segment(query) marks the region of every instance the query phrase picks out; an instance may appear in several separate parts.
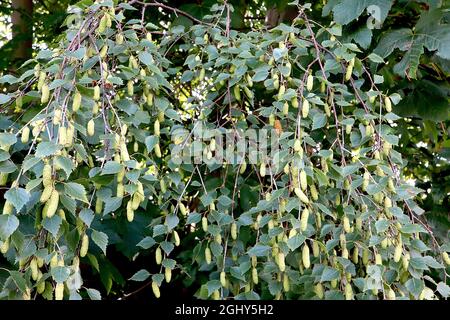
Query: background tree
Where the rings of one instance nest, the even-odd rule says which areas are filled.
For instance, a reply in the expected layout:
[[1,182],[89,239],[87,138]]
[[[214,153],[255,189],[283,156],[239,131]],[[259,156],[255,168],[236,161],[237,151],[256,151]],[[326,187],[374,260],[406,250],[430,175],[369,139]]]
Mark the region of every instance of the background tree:
[[13,41],[17,44],[14,50],[14,58],[23,60],[31,58],[32,49],[33,31],[33,26],[32,22],[33,16],[33,2],[30,0],[14,0],[11,7],[13,11],[11,15],[12,28],[13,34]]

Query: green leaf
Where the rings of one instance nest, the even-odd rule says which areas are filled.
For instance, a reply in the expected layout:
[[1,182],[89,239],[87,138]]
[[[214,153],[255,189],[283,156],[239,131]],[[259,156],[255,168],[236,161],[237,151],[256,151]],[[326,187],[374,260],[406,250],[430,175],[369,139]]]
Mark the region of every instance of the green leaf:
[[95,255],[88,253],[87,256],[88,259],[90,264],[95,270],[100,271],[100,269],[98,261]]
[[156,237],[163,234],[168,233],[166,232],[167,230],[167,226],[163,225],[157,225],[153,227],[153,237]]
[[324,205],[320,203],[316,203],[316,204],[320,210],[326,214],[327,215],[333,218],[334,219],[336,218],[334,214],[329,210],[329,208]]
[[4,104],[10,101],[11,100],[11,96],[3,94],[0,94],[0,105],[3,104]]
[[101,175],[114,174],[116,174],[120,172],[123,167],[122,164],[119,163],[115,161],[109,161],[107,162],[106,162],[101,173]]
[[26,187],[26,191],[27,189],[30,193],[31,192],[37,187],[41,184],[42,180],[42,178],[39,178],[28,181],[28,182],[25,187]]
[[399,138],[397,137],[399,136],[393,135],[385,134],[383,135],[382,135],[384,140],[393,145],[398,145]]
[[164,112],[165,115],[169,118],[177,121],[180,122],[182,121],[181,118],[178,113],[174,110],[170,108],[167,108]]
[[345,177],[354,173],[360,168],[360,165],[348,165],[342,168],[342,176]]
[[70,275],[70,268],[65,266],[57,266],[52,268],[51,269],[51,274],[55,282],[56,281],[58,283],[62,283],[66,281]]
[[271,251],[271,247],[266,245],[261,245],[257,244],[249,250],[248,250],[247,254],[250,256],[254,256],[259,257],[267,256],[267,254]]
[[138,243],[137,246],[141,247],[146,250],[152,247],[156,242],[152,237],[148,236],[147,236]]
[[427,265],[426,260],[422,257],[419,256],[411,258],[410,262],[410,266],[415,269],[420,270],[427,270],[429,269]]
[[372,62],[379,63],[384,63],[384,59],[375,53],[371,53],[368,57]]
[[425,256],[423,258],[425,262],[430,268],[437,269],[441,269],[445,268],[445,266],[437,261],[437,260],[430,256]]
[[38,158],[32,156],[27,158],[23,161],[22,168],[23,173],[27,172],[29,170],[39,163],[41,160],[42,159]]
[[53,55],[53,51],[48,49],[44,49],[40,51],[39,51],[36,57],[36,59],[41,59],[45,60],[51,58]]
[[210,296],[214,291],[219,290],[222,286],[219,280],[209,280],[206,285],[208,290],[208,295]]
[[149,278],[151,274],[146,270],[145,269],[141,269],[132,276],[129,280],[141,282],[144,281]]
[[217,199],[219,203],[225,207],[227,207],[231,206],[232,202],[232,201],[228,196],[222,195]]
[[415,28],[416,36],[424,36],[424,46],[430,51],[435,51],[438,56],[444,59],[450,59],[450,24],[446,23],[447,21],[442,19],[445,14],[448,12],[442,8],[437,8],[426,11],[423,11],[418,22],[417,23]]
[[450,59],[450,24],[441,23],[442,17],[446,11],[439,8],[426,11],[423,11],[418,22],[413,30],[405,28],[388,32],[380,41],[374,52],[383,57],[390,55],[394,49],[399,49],[406,52],[401,61],[394,66],[394,71],[401,76],[407,75],[411,78],[416,78],[420,58],[426,48],[430,51],[436,51],[436,55],[444,59]]
[[156,96],[154,100],[154,103],[157,108],[162,111],[166,110],[169,107],[170,103],[167,98],[160,96]]
[[91,236],[91,237],[94,242],[103,252],[106,256],[106,248],[108,244],[108,236],[104,233],[99,231],[93,230]]
[[351,42],[352,39],[355,42],[360,46],[365,49],[366,49],[370,46],[372,39],[372,30],[368,28],[364,25],[363,25],[356,29],[355,30],[355,26],[351,26],[347,28],[346,29],[343,34],[344,38],[344,42]]
[[296,249],[302,245],[306,238],[305,236],[298,234],[293,237],[287,240],[287,246],[293,251],[297,250]]
[[318,182],[319,182],[319,186],[327,186],[329,182],[327,175],[324,174],[324,172],[317,168],[312,169],[314,170],[315,176]]
[[173,269],[174,269],[176,265],[176,261],[172,259],[169,259],[165,258],[162,262],[162,266],[166,268]]
[[383,186],[379,184],[369,184],[367,187],[367,192],[369,195],[373,195],[377,193],[382,191],[383,190]]
[[30,193],[26,190],[22,188],[16,188],[16,187],[8,190],[4,195],[5,199],[12,203],[18,213],[29,200],[30,198]]
[[62,223],[62,219],[59,215],[55,215],[50,218],[46,217],[42,222],[42,226],[53,235],[54,238],[56,238],[61,224]]
[[147,136],[145,140],[145,144],[148,152],[151,152],[156,144],[159,142],[159,138],[155,136]]
[[75,214],[77,208],[76,201],[73,199],[63,194],[60,195],[60,200],[63,206],[72,213]]
[[4,150],[0,150],[0,162],[3,161],[10,159],[10,154]]
[[411,278],[405,284],[406,287],[412,295],[416,298],[418,298],[418,297],[423,290],[424,289],[424,285],[423,281],[419,279]]
[[441,297],[448,298],[450,295],[450,287],[446,284],[443,282],[439,282],[437,286],[437,291],[443,296]]
[[[358,18],[362,14],[364,10],[370,7],[369,9],[376,8],[377,11],[373,13],[374,17],[377,21],[382,23],[386,18],[393,2],[392,0],[339,0],[337,5],[334,6],[332,10],[334,15],[334,20],[339,24],[345,25]],[[330,3],[336,3],[335,1]]]
[[69,158],[61,156],[57,156],[55,160],[55,165],[60,168],[64,170],[67,176],[68,178],[74,169],[74,165],[72,161]]
[[41,158],[47,157],[51,155],[53,155],[63,147],[60,145],[58,145],[52,142],[42,142],[37,145],[37,146],[35,154],[36,157]]
[[159,287],[160,285],[161,287],[162,282],[164,279],[164,275],[159,273],[155,274],[153,274],[151,278],[152,280],[153,281],[157,283]]
[[1,240],[5,240],[14,233],[17,229],[19,225],[19,221],[17,217],[14,215],[0,215],[0,238]]
[[0,133],[0,145],[3,146],[7,147],[13,145],[17,142],[17,139],[15,135],[10,133]]
[[195,212],[190,212],[188,216],[186,222],[186,224],[199,223],[201,219],[201,215],[199,213]]
[[142,52],[140,53],[139,54],[139,59],[141,62],[147,66],[149,66],[153,64],[154,62],[154,60],[151,54],[147,52]]
[[[376,74],[374,76],[374,83],[376,84],[380,84],[384,82],[384,77]],[[396,119],[391,119],[394,120],[398,120]]]
[[324,268],[320,281],[321,282],[325,282],[334,280],[339,278],[340,274],[338,270],[327,266],[327,267]]
[[222,245],[218,244],[218,243],[213,241],[213,242],[210,243],[210,248],[213,255],[213,256],[217,257],[221,256],[223,252],[223,248]]
[[11,161],[9,160],[4,161],[0,162],[0,172],[5,173],[12,173],[16,171],[17,170],[17,166]]
[[174,244],[172,242],[164,241],[160,243],[160,245],[164,252],[168,255],[171,253],[174,248]]
[[321,113],[316,113],[313,118],[313,122],[311,130],[315,130],[323,127],[326,125],[327,119],[326,115]]
[[269,283],[269,290],[271,294],[275,296],[276,295],[281,291],[282,287],[282,286],[281,282],[275,280],[271,280]]
[[101,300],[101,294],[98,290],[90,288],[87,288],[86,290],[90,299],[93,300]]
[[121,207],[122,202],[122,198],[114,197],[105,199],[104,200],[105,205],[103,214],[105,215],[116,210]]
[[24,274],[20,272],[16,271],[9,271],[11,278],[14,283],[17,287],[22,293],[26,293],[27,289],[27,284],[23,276],[24,276]]
[[88,226],[86,227],[90,227],[95,215],[93,211],[90,209],[85,208],[81,210],[79,214],[79,218]]
[[127,3],[121,3],[117,6],[123,8],[127,10],[131,10],[133,11],[138,10],[129,4]]
[[165,223],[169,231],[170,230],[174,229],[177,226],[179,222],[179,217],[178,219],[177,215],[171,214],[166,216],[166,220]]
[[9,84],[13,84],[18,82],[18,78],[15,77],[15,76],[8,74],[1,77],[0,78],[0,84],[9,83]]
[[52,81],[49,85],[49,89],[52,90],[53,90],[67,83],[67,80],[61,79],[56,79]]
[[86,47],[80,47],[80,48],[74,51],[69,51],[67,52],[67,56],[77,58],[75,59],[81,60],[85,55],[86,51]]
[[273,50],[273,56],[275,60],[276,61],[277,61],[283,57],[287,52],[287,49],[285,48],[277,48]]
[[418,232],[427,233],[427,232],[421,225],[415,224],[408,224],[404,226],[402,226],[401,231],[402,233],[411,234]]
[[424,191],[423,190],[419,188],[410,185],[406,185],[406,184],[396,188],[396,192],[400,200],[405,200],[413,198],[420,193]]
[[64,184],[64,188],[65,192],[68,196],[86,203],[88,203],[88,201],[85,188],[80,184],[72,182],[71,182]]
[[385,232],[388,228],[390,224],[390,221],[385,219],[379,219],[375,224],[375,226],[377,233],[381,233]]
[[268,71],[264,70],[256,72],[252,78],[252,81],[256,82],[260,82],[265,80],[268,77],[269,73]]
[[180,81],[184,83],[184,82],[188,82],[192,80],[195,74],[194,73],[192,70],[186,70],[185,72],[184,70],[182,77],[181,75]]

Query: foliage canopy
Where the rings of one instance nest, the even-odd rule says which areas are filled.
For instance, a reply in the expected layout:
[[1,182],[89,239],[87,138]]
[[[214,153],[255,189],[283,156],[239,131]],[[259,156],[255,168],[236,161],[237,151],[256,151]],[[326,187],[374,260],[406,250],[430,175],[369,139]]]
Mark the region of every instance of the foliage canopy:
[[[7,189],[0,224],[1,249],[10,264],[1,295],[10,298],[31,298],[37,294],[47,299],[101,298],[99,289],[83,286],[84,264],[99,273],[107,293],[126,282],[107,259],[111,245],[131,260],[148,253],[155,257],[128,280],[149,283],[158,298],[174,274],[200,298],[271,299],[420,299],[448,296],[450,290],[444,281],[450,247],[437,240],[420,216],[423,212],[415,198],[422,190],[406,182],[403,175],[407,164],[398,148],[397,122],[402,120],[392,110],[402,103],[402,94],[382,87],[384,78],[378,71],[395,48],[407,52],[393,70],[415,79],[423,48],[436,52],[436,57],[448,59],[446,26],[428,26],[442,12],[435,8],[422,15],[414,29],[395,30],[385,36],[372,53],[360,36],[346,34],[344,26],[357,19],[367,7],[381,7],[381,23],[391,9],[391,1],[330,1],[323,9],[334,14],[334,22],[324,25],[310,16],[311,5],[294,4],[298,13],[291,23],[281,23],[269,29],[255,22],[248,31],[233,29],[233,6],[227,3],[214,3],[202,19],[158,2],[131,1],[127,3],[80,1],[65,20],[67,29],[56,48],[42,50],[23,67],[29,69],[19,76],[5,75],[2,81],[18,88],[16,92],[0,94],[1,107],[15,107],[13,114],[2,118],[0,180]],[[278,148],[268,143],[269,156],[234,153],[223,161],[215,161],[231,142],[239,146],[248,130],[258,133],[262,145],[265,131],[270,133]],[[175,22],[164,27],[144,20],[146,11],[157,8],[161,14],[175,14],[195,23]],[[177,161],[177,148],[188,150],[202,162]],[[224,132],[232,137],[224,145]],[[443,41],[430,41],[428,34]]]

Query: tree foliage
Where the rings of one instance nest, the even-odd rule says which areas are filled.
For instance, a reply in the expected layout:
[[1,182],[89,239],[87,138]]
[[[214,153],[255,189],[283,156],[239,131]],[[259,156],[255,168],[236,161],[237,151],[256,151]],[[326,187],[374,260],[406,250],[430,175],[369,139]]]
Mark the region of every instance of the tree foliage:
[[[17,87],[18,91],[0,94],[0,105],[13,111],[2,117],[0,179],[5,188],[3,213],[0,217],[1,250],[9,262],[1,294],[5,297],[58,299],[101,298],[101,288],[84,286],[85,274],[97,272],[108,295],[126,282],[108,258],[112,247],[130,260],[149,254],[155,258],[147,261],[127,281],[148,282],[157,298],[174,278],[195,291],[196,298],[273,299],[429,299],[449,296],[445,274],[450,248],[434,235],[424,220],[416,198],[423,190],[404,181],[408,163],[396,130],[403,120],[394,113],[406,99],[402,91],[384,87],[384,78],[379,72],[396,47],[406,52],[400,62],[410,79],[416,76],[423,47],[435,52],[438,58],[446,58],[443,45],[411,34],[383,51],[384,43],[405,31],[387,32],[373,52],[369,48],[373,29],[361,30],[359,36],[346,31],[367,7],[379,5],[383,22],[392,6],[391,1],[331,1],[322,9],[325,15],[333,13],[335,22],[325,24],[316,21],[311,5],[291,4],[297,11],[296,18],[268,30],[260,22],[250,23],[248,29],[238,26],[234,8],[230,3],[212,3],[199,13],[194,5],[178,9],[159,2],[80,1],[66,19],[66,30],[54,50],[44,49],[24,65],[25,71],[20,76],[4,75],[0,81]],[[280,149],[268,144],[269,156],[232,153],[222,163],[213,161],[226,149],[221,138],[227,133],[237,145],[248,130],[269,131]],[[178,17],[164,26],[144,19],[148,13]],[[200,162],[183,161],[173,155],[180,149],[191,150]],[[424,22],[438,11],[423,14],[414,31],[435,32]],[[407,51],[415,44],[422,49],[416,52]],[[436,87],[436,95],[446,96]]]

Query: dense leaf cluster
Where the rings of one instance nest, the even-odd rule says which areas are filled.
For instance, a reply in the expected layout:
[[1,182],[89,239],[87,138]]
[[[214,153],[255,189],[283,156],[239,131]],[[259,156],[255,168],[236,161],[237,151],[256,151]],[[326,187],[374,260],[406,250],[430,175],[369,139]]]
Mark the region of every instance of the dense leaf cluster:
[[[281,24],[269,30],[256,27],[247,32],[232,30],[230,16],[234,9],[228,4],[215,4],[204,19],[191,26],[176,24],[165,28],[135,17],[149,8],[160,7],[169,12],[174,9],[155,2],[104,2],[91,4],[81,2],[68,22],[64,38],[56,50],[43,50],[25,65],[31,68],[18,77],[7,75],[1,81],[19,87],[16,92],[0,95],[1,107],[14,107],[18,116],[2,117],[0,179],[7,192],[0,222],[1,251],[11,264],[2,289],[3,297],[28,299],[36,295],[56,299],[100,298],[99,288],[85,288],[83,265],[112,274],[104,284],[109,292],[113,282],[124,282],[105,261],[112,244],[131,258],[150,252],[155,258],[131,277],[131,281],[147,281],[158,298],[174,275],[194,285],[197,298],[276,299],[318,298],[323,299],[429,299],[450,294],[445,282],[430,283],[429,270],[442,275],[450,261],[446,252],[450,250],[433,237],[427,225],[418,217],[423,211],[414,200],[421,190],[405,182],[402,173],[407,164],[397,150],[396,122],[400,119],[392,110],[401,101],[401,95],[380,90],[384,78],[367,65],[381,65],[389,52],[364,52],[351,41],[342,41],[342,26],[356,19],[373,1],[367,1],[357,10],[342,11],[338,5],[332,9],[337,23],[326,27],[309,17],[309,5],[299,6],[297,17],[289,24]],[[245,141],[240,132],[270,130],[280,147],[255,161],[247,153],[221,162],[214,161],[223,146],[219,133],[232,132],[235,144]],[[173,155],[178,147],[199,151],[203,162],[178,162]],[[374,1],[386,7],[383,18],[390,9],[390,1]],[[440,46],[421,44],[432,51]],[[342,1],[341,6],[350,6],[353,1]],[[178,136],[181,129],[189,135]],[[431,244],[422,240],[431,236]]]

